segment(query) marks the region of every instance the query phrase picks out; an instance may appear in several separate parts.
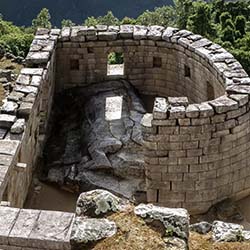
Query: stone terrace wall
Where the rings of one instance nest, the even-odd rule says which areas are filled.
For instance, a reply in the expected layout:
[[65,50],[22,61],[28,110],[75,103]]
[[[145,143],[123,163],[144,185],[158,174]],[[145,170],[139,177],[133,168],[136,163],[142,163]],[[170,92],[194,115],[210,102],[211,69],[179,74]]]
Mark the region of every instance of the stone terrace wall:
[[[214,50],[219,50],[224,51],[220,46],[214,45],[208,40],[185,30],[181,31],[171,28],[165,29],[159,26],[146,27],[140,26],[123,25],[119,27],[115,26],[97,26],[97,28],[77,27],[63,29],[61,38],[57,46],[57,65],[56,79],[58,91],[67,88],[85,85],[114,78],[113,76],[107,76],[107,67],[108,53],[115,52],[123,53],[124,57],[124,75],[117,78],[126,78],[138,89],[140,93],[161,96],[188,96],[190,102],[201,102],[224,94],[225,93],[223,76],[217,74],[216,70],[201,56],[197,54],[202,51],[203,47],[206,46]],[[198,53],[193,53],[195,49]]]
[[32,178],[32,173],[42,151],[46,131],[53,98],[54,87],[55,47],[59,32],[58,30],[52,30],[49,35],[49,30],[38,30],[26,60],[27,68],[23,68],[16,82],[16,86],[7,98],[7,102],[1,107],[0,122],[0,129],[1,133],[0,148],[0,200],[8,201],[12,207],[22,207],[26,198],[27,194]]

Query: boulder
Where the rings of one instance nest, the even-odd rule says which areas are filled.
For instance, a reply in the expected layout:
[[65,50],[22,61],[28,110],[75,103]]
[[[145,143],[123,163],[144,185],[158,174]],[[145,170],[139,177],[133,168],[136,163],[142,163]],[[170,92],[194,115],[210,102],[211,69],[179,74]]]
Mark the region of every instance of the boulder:
[[16,134],[20,134],[24,131],[25,123],[25,119],[17,119],[15,123],[12,125],[11,129],[11,133]]
[[167,249],[168,250],[188,250],[188,245],[185,240],[175,237],[166,237],[168,238],[164,238],[164,241],[166,245]]
[[212,227],[212,224],[209,223],[205,221],[204,221],[190,225],[190,231],[196,232],[200,234],[206,234],[211,231]]
[[246,241],[250,241],[250,231],[245,230],[244,229],[242,233],[243,237],[243,240]]
[[176,208],[167,208],[163,207],[155,206],[151,204],[141,204],[134,208],[134,210],[135,214],[143,218],[150,223],[156,221],[160,221],[164,227],[166,232],[166,237],[170,234],[179,238],[186,240],[188,240],[189,234],[189,215],[186,209]]
[[83,193],[80,195],[77,201],[76,208],[76,215],[79,216],[83,216],[96,217],[100,215],[104,215],[107,213],[112,212],[116,212],[122,210],[125,204],[125,201],[117,197],[111,193],[105,190],[98,189],[96,190],[95,190]]
[[241,241],[243,238],[243,226],[236,224],[232,223],[228,223],[220,221],[214,221],[212,228],[212,237],[214,241],[219,242],[234,242]]
[[72,246],[76,247],[74,248],[80,247],[84,247],[84,245],[93,243],[99,240],[115,235],[117,231],[117,228],[115,223],[106,219],[98,219],[88,218],[76,217],[74,220],[72,229],[71,234],[70,242]]
[[8,101],[4,103],[1,108],[1,112],[7,114],[15,114],[18,107],[18,106],[16,102]]

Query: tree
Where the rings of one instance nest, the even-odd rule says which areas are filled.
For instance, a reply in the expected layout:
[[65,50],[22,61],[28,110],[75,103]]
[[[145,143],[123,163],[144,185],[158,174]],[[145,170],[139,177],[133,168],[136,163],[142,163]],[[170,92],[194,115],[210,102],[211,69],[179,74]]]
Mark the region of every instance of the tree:
[[246,33],[246,18],[242,15],[238,16],[237,16],[235,20],[235,29],[240,32],[242,38]]
[[136,20],[134,18],[126,17],[128,16],[124,17],[121,21],[122,26],[123,25],[127,24],[134,25],[136,24]]
[[61,27],[71,27],[77,25],[69,19],[63,19],[61,22]]
[[97,18],[97,22],[98,24],[107,25],[119,25],[120,22],[119,19],[115,17],[111,11],[110,12],[109,10],[105,16],[101,16]]
[[156,8],[155,9],[154,11],[148,11],[148,10],[143,13],[136,19],[136,23],[138,24],[145,25],[153,25],[170,26],[174,26],[175,24],[175,16],[174,12],[175,12],[174,8],[171,6],[165,6]]
[[213,29],[211,19],[211,10],[210,5],[209,5],[205,2],[198,1],[193,3],[193,14],[189,16],[187,24],[189,30],[193,31],[193,32],[204,36],[208,36],[208,35],[213,33]]
[[192,1],[190,0],[174,0],[174,6],[176,19],[175,23],[177,24],[178,28],[182,29],[186,29],[189,16],[190,16],[192,8]]
[[232,21],[232,17],[230,13],[228,12],[223,12],[220,16],[220,23],[223,30],[226,26],[225,24],[228,19],[231,19]]
[[35,19],[32,20],[32,26],[34,29],[41,28],[45,28],[50,29],[51,27],[52,26],[50,21],[51,17],[48,10],[49,9],[43,8],[40,12]]
[[225,0],[213,0],[212,3],[212,8],[213,18],[215,23],[219,23],[220,21],[220,15],[224,12],[225,8]]
[[84,25],[87,26],[94,26],[98,24],[98,20],[93,16],[88,17],[84,22]]
[[235,38],[235,30],[233,29],[229,26],[228,26],[224,29],[223,29],[221,38],[223,42],[227,41],[232,42],[230,43],[234,44]]

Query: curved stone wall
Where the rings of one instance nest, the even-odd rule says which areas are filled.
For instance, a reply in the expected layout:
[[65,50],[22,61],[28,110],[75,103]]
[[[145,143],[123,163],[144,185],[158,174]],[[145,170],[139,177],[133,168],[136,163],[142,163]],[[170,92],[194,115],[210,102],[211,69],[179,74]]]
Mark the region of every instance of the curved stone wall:
[[[124,25],[119,27],[109,26],[63,28],[63,30],[39,30],[32,44],[30,52],[26,59],[27,67],[19,75],[15,89],[8,97],[8,101],[17,103],[15,110],[2,110],[0,128],[6,130],[0,145],[0,156],[7,172],[1,173],[2,196],[8,184],[8,196],[14,206],[22,206],[25,197],[18,196],[20,187],[28,188],[31,178],[33,167],[41,152],[44,143],[54,90],[59,91],[72,87],[85,85],[114,78],[124,78],[130,81],[141,93],[157,96],[152,114],[146,114],[142,122],[144,129],[145,170],[147,181],[147,201],[166,206],[187,207],[192,214],[206,212],[210,206],[223,199],[230,197],[240,198],[250,194],[250,173],[249,158],[250,138],[249,123],[250,115],[249,108],[250,80],[246,73],[232,55],[219,46],[200,36],[192,34],[188,31],[156,26],[149,27]],[[107,76],[107,59],[109,52],[120,52],[124,53],[125,72],[123,76]],[[17,136],[11,132],[11,125],[19,118],[26,118],[26,129]],[[6,147],[16,144],[12,151],[6,153]],[[18,165],[18,170],[13,170]]]
[[[204,58],[203,49],[205,47],[212,51],[224,51],[221,47],[213,44],[208,40],[185,30],[179,31],[173,28],[164,29],[163,27],[155,26],[149,27],[124,25],[120,27],[106,27],[107,31],[103,31],[105,27],[99,27],[99,32],[91,28],[81,27],[73,27],[71,31],[67,28],[64,29],[60,41],[57,46],[57,66],[57,84],[60,84],[59,88],[63,88],[81,85],[111,79],[111,76],[107,76],[107,61],[109,52],[116,52],[123,53],[124,57],[124,74],[122,78],[128,79],[141,93],[145,94],[163,96],[188,96],[190,103],[205,101],[224,94],[225,90],[223,76],[217,73],[215,67],[214,69],[208,59]],[[72,68],[72,63],[76,64],[76,68]]]
[[[234,59],[232,55],[219,46],[206,39],[185,30],[180,31],[174,28],[132,26],[127,25],[119,27],[112,27],[100,26],[96,28],[76,27],[63,29],[57,49],[57,64],[57,82],[59,90],[70,87],[110,79],[107,75],[107,57],[109,52],[120,52],[124,53],[125,72],[123,78],[127,79],[137,88],[140,93],[159,96],[163,98],[156,98],[153,115],[147,114],[143,122],[145,126],[145,154],[148,202],[157,203],[164,206],[185,207],[192,213],[203,213],[213,204],[225,198],[232,197],[239,198],[249,194],[250,167],[248,162],[250,145],[249,116],[249,88],[250,79],[239,63]],[[77,60],[79,66],[77,70],[70,70],[70,60]],[[154,65],[154,60],[160,60],[160,64]]]

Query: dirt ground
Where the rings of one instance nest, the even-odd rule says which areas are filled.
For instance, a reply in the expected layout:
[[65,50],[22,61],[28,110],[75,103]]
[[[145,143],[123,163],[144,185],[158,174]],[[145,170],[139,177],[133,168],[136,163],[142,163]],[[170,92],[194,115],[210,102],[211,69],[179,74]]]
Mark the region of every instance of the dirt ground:
[[75,212],[75,208],[77,199],[78,198],[78,194],[71,193],[67,191],[60,189],[56,186],[50,184],[42,183],[40,182],[38,186],[34,187],[35,186],[32,186],[27,198],[25,205],[25,208],[34,209],[51,210],[60,211],[71,212]]

